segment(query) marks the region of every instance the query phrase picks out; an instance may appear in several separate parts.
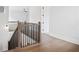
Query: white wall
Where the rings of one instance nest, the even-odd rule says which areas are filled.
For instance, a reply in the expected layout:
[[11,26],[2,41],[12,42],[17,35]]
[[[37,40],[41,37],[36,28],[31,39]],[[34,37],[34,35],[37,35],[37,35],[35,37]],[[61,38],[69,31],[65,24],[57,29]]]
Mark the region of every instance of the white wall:
[[28,8],[28,6],[9,6],[9,21],[16,21],[21,20],[19,21],[24,21],[29,19],[28,16],[29,15],[28,12],[26,13],[25,14],[24,9],[27,11],[29,11]]
[[[10,35],[7,34],[7,30],[5,30],[6,23],[7,25],[8,23],[8,19],[9,13],[8,15],[9,10],[7,6],[4,7],[4,12],[2,13],[0,13],[0,51],[3,51],[8,49],[8,36]],[[9,33],[9,32],[8,31],[8,33]]]
[[0,15],[0,24],[3,24],[8,23],[8,6],[7,6],[5,7],[4,8],[4,12],[1,12]]
[[29,7],[29,11],[30,15],[29,13],[30,20],[28,21],[33,22],[37,22],[41,20],[41,6],[31,6]]
[[[41,20],[41,7],[39,6],[10,6],[9,9],[9,19],[10,21],[14,20],[12,21],[22,20],[23,21],[24,20],[32,22],[36,22]],[[29,12],[25,14],[24,11],[24,8]]]
[[78,44],[79,44],[79,7],[73,6],[75,7],[71,7],[67,6],[69,7],[65,6],[67,7],[61,6],[62,7],[58,6],[52,6],[51,8],[50,6],[49,17],[50,15],[49,24],[49,34],[58,38],[68,41]]
[[2,13],[0,13],[0,28],[1,32],[3,29],[2,29],[7,23],[8,25],[8,20],[9,12],[8,14],[9,11],[8,6],[5,6],[4,8],[4,12]]

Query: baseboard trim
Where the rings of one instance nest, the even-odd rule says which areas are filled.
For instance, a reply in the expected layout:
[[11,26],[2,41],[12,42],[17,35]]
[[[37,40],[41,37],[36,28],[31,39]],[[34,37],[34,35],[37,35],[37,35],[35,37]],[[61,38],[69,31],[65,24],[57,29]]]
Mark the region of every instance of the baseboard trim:
[[63,36],[64,35],[55,34],[45,33],[53,37],[55,37],[59,39],[67,41],[75,44],[79,45],[79,40],[67,37]]

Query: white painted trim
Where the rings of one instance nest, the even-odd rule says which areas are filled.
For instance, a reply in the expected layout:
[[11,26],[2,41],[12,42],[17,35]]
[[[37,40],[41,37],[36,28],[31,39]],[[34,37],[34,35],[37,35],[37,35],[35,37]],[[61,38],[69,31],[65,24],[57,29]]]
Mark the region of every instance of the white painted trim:
[[45,33],[53,37],[55,37],[59,39],[67,41],[75,44],[79,45],[79,40],[67,37],[66,37],[63,35],[55,34]]

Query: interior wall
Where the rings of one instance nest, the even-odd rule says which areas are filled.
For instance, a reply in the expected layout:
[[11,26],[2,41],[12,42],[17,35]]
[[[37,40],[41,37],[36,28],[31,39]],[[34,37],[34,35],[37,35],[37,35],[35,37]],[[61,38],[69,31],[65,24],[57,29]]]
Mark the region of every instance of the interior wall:
[[4,6],[4,12],[1,12],[0,15],[0,51],[4,51],[8,49],[8,38],[9,34],[8,36],[7,31],[5,28],[8,23],[9,10],[8,6]]
[[49,34],[58,38],[69,41],[74,43],[79,44],[79,7],[77,6],[53,6],[51,7],[50,8],[50,12],[49,10],[50,15],[48,16],[50,16],[49,23]]
[[0,28],[1,32],[3,29],[2,28],[6,26],[8,23],[9,10],[8,6],[4,6],[4,12],[1,12],[0,15]]
[[[9,21],[19,21],[17,20],[22,21],[28,20],[28,15],[30,14],[28,14],[29,10],[27,9],[29,9],[28,6],[9,6]],[[25,11],[28,11],[28,12],[24,12],[24,10],[25,8]]]
[[50,15],[49,17],[50,13],[49,15],[50,7],[44,6],[44,8],[41,8],[44,10],[41,10],[41,19],[42,17],[41,24],[41,31],[44,33],[48,33],[49,31],[49,21]]
[[28,21],[33,22],[37,22],[41,20],[41,6],[29,6],[29,16],[30,20]]
[[[9,20],[12,21],[18,21],[16,20],[25,21],[25,20],[28,21],[33,22],[37,22],[41,20],[41,6],[9,6]],[[29,11],[25,13],[27,14],[24,13],[24,9],[26,9],[26,11]]]
[[3,24],[7,23],[8,17],[8,7],[6,7],[8,6],[4,7],[4,12],[1,12],[0,15],[0,25],[2,23]]

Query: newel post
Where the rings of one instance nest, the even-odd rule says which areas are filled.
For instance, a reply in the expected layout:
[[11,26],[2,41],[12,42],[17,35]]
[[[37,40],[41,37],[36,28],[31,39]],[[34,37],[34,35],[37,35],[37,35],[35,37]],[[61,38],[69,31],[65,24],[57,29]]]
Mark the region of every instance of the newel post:
[[18,31],[17,29],[18,33],[18,47],[21,47],[21,42],[20,44],[21,38],[20,27],[20,22],[18,20]]
[[38,22],[38,43],[40,43],[41,35],[41,24],[42,23]]

